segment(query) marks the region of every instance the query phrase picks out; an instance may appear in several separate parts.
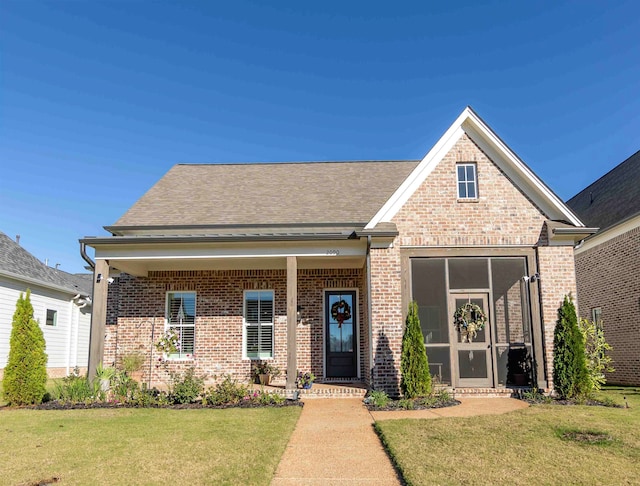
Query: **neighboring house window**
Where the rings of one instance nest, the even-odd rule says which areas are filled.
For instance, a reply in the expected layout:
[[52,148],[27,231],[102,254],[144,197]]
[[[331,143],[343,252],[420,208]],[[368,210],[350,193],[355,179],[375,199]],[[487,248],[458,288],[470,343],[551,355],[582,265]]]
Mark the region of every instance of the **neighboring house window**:
[[196,296],[195,292],[169,292],[167,295],[166,328],[173,328],[179,334],[179,348],[178,352],[170,354],[168,358],[192,358],[194,351],[195,325],[196,307]]
[[601,328],[602,318],[602,311],[601,307],[591,308],[592,320],[599,327],[597,328]]
[[272,358],[274,346],[274,293],[270,290],[265,291],[246,291],[244,297],[244,325],[245,357],[255,359]]
[[456,168],[457,170],[457,181],[458,199],[475,199],[478,197],[477,189],[476,166],[475,164],[457,164]]
[[55,310],[47,309],[46,314],[46,325],[54,327],[57,326],[57,311]]

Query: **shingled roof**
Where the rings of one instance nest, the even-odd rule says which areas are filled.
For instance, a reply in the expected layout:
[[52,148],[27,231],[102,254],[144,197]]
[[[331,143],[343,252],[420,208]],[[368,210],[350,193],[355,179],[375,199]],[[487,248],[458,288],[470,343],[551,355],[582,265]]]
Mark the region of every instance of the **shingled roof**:
[[410,161],[305,162],[293,163],[219,164],[177,164],[124,214],[109,231],[122,227],[176,226],[336,224],[366,224],[376,213],[418,164],[418,160]]
[[567,205],[576,212],[584,223],[589,226],[598,227],[602,230],[614,225],[630,217],[640,213],[640,150],[567,201]]
[[92,279],[83,274],[72,274],[47,266],[5,234],[0,231],[0,274],[8,275],[14,278],[24,278],[31,281],[38,282],[47,287],[54,287],[70,293],[80,293],[90,296],[92,288]]

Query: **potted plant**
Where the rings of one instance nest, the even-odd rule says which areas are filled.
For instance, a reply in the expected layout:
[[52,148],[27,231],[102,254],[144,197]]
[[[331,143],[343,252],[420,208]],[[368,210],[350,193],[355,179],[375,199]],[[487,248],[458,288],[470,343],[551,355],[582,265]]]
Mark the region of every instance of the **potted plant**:
[[315,379],[315,375],[310,372],[298,372],[297,381],[298,387],[305,389],[310,389]]
[[526,347],[522,346],[514,346],[509,350],[508,361],[508,379],[510,384],[520,387],[525,386],[530,386],[532,377],[532,367],[531,358]]
[[269,361],[258,361],[253,364],[253,370],[252,368],[253,375],[257,383],[263,385],[270,385],[271,378],[275,378],[281,374],[279,368],[274,365]]
[[111,381],[115,375],[116,371],[115,367],[105,367],[100,363],[99,363],[96,370],[96,377],[100,382],[101,386],[100,387],[102,391],[106,392],[109,390]]
[[139,352],[134,351],[122,355],[121,360],[121,366],[126,375],[137,381],[141,381],[142,377],[142,372],[141,370],[144,363],[144,356]]

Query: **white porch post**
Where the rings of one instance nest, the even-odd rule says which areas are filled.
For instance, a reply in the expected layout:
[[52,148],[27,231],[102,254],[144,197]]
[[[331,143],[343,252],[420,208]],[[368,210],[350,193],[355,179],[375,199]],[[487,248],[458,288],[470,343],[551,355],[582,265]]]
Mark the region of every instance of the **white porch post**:
[[104,351],[107,299],[109,271],[109,261],[102,259],[97,259],[95,263],[93,287],[92,317],[91,318],[88,376],[91,381],[95,376],[98,364],[102,362]]
[[287,368],[286,389],[295,389],[296,385],[297,365],[296,340],[297,318],[297,257],[288,255],[287,260]]

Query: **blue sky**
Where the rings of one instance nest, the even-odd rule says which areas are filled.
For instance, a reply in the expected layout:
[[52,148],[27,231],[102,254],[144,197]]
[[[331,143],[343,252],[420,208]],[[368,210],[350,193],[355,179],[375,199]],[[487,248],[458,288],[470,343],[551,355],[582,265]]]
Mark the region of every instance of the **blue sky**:
[[20,233],[22,245],[37,257],[72,273],[84,270],[77,240],[82,236],[107,234],[101,227],[112,224],[175,163],[315,160],[420,159],[469,104],[562,199],[568,198],[640,149],[640,1],[520,2],[341,2],[71,1],[2,0],[0,8],[0,230],[12,237]]

